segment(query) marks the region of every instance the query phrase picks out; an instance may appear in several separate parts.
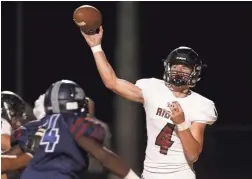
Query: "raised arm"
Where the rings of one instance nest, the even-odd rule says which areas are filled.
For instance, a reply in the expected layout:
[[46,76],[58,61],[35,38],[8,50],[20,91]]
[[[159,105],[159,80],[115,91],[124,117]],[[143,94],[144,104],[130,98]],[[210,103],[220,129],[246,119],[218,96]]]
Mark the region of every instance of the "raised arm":
[[113,69],[109,63],[106,57],[104,52],[101,47],[101,43],[103,34],[103,30],[101,26],[99,34],[91,35],[87,35],[82,32],[81,32],[84,38],[85,38],[93,53],[97,68],[102,79],[106,87],[122,97],[129,100],[137,102],[143,103],[144,99],[143,101],[142,93],[141,89],[129,82],[118,78],[115,73]]

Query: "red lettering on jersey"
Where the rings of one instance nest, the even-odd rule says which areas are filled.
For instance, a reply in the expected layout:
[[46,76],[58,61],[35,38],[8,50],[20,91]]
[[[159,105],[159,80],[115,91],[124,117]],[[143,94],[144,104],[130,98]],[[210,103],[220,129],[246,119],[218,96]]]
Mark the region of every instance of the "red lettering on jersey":
[[168,119],[170,118],[170,112],[168,111],[167,110],[164,117]]
[[166,110],[161,108],[157,108],[156,115],[159,116],[169,119],[170,117],[170,112]]
[[160,153],[166,155],[167,155],[168,150],[172,145],[175,142],[171,140],[172,134],[174,130],[175,126],[175,125],[169,123],[168,122],[160,132],[156,138],[155,145],[161,146],[160,147]]
[[162,112],[162,108],[158,108],[156,114],[156,115],[161,116]]

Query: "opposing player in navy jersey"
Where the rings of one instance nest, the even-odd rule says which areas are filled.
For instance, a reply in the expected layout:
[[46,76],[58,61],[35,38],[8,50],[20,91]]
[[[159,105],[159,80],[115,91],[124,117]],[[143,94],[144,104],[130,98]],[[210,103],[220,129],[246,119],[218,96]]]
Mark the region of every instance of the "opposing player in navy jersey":
[[[30,142],[26,140],[30,137],[28,136],[37,132],[37,128],[39,122],[40,124],[40,119],[44,118],[46,114],[45,112],[44,105],[44,99],[45,95],[43,94],[39,96],[39,97],[35,102],[35,104],[33,110],[34,116],[35,116],[37,120],[35,121],[33,120],[27,123],[13,131],[11,137],[12,148],[3,154],[1,160],[1,164],[2,162],[1,169],[2,173],[5,172],[12,172],[21,169],[25,168],[26,166],[32,158],[33,157],[30,152],[26,152],[29,151],[34,151],[40,141],[39,141],[41,137],[39,135],[37,142],[36,140],[36,144],[33,138],[31,142]],[[94,114],[94,101],[87,97],[86,98],[88,102],[88,112],[87,116],[92,117],[92,120],[96,118],[93,118]],[[101,125],[105,128],[107,135],[105,136],[109,135],[110,137],[110,133],[107,125],[100,121]],[[34,144],[32,145],[27,146],[29,145],[28,144]],[[37,133],[41,133],[40,131]]]
[[88,157],[88,153],[98,160],[102,165],[120,177],[128,179],[132,179],[139,178],[132,170],[125,165],[121,159],[112,152],[102,146],[102,143],[104,139],[104,128],[98,123],[91,119],[86,117],[87,113],[87,101],[84,91],[74,82],[66,80],[62,80],[55,83],[49,87],[44,96],[44,108],[46,116],[39,120],[33,122],[29,124],[31,126],[22,128],[20,138],[20,147],[25,151],[31,155],[33,155],[33,159],[29,163],[22,175],[21,179],[31,178],[42,179],[58,178],[62,179],[79,178],[79,174],[88,167],[89,162]]

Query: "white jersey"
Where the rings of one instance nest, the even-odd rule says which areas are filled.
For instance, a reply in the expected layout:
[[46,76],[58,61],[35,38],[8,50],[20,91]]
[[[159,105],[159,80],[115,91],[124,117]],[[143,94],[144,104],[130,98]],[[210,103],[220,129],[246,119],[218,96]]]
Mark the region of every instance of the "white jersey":
[[11,133],[11,126],[7,120],[3,118],[1,118],[1,135],[9,135],[10,137]]
[[168,104],[174,101],[178,101],[182,108],[184,112],[185,116],[185,120],[190,126],[192,122],[197,122],[209,124],[213,124],[217,119],[217,114],[214,103],[210,100],[202,96],[195,92],[193,92],[188,96],[184,98],[177,98],[173,95],[171,90],[166,86],[164,81],[153,78],[148,79],[141,79],[136,82],[136,86],[142,89],[142,92],[144,100],[144,107],[146,114],[147,136],[148,137],[147,142],[146,154],[144,164],[144,170],[143,174],[147,172],[148,173],[166,174],[180,172],[188,170],[191,170],[188,164],[184,154],[181,142],[175,131],[177,130],[170,119]]
[[[11,126],[7,120],[3,118],[1,118],[1,135],[7,135],[11,136],[12,129]],[[5,152],[7,151],[1,151],[1,153]]]

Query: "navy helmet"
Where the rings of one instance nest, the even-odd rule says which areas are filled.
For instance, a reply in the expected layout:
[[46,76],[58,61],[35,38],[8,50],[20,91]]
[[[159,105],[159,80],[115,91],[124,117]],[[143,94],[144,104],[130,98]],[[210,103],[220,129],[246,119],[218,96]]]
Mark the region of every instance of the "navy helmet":
[[55,83],[54,83],[49,87],[45,93],[44,104],[45,112],[46,114],[65,113],[77,115],[86,116],[88,112],[88,104],[84,90],[76,83],[72,81],[68,80],[62,80]]

